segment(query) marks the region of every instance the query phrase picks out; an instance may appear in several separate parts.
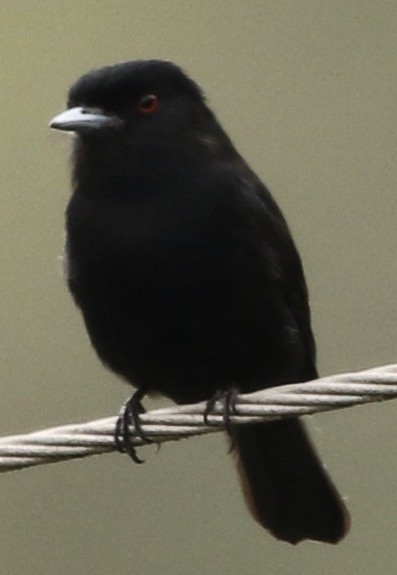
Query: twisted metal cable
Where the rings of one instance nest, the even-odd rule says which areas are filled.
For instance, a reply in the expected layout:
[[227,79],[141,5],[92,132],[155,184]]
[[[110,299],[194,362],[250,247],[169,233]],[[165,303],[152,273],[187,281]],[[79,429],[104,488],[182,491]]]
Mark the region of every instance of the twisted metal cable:
[[[285,385],[237,396],[235,404],[237,413],[230,416],[231,423],[265,422],[286,417],[307,415],[319,412],[329,411],[366,403],[397,398],[397,363],[354,373],[347,373],[324,377],[313,381]],[[90,456],[114,451],[114,433],[117,417],[115,416],[84,423],[64,425],[21,435],[16,435],[0,438],[0,472],[11,471],[31,466]],[[184,405],[152,411],[141,415],[140,419],[144,435],[159,443],[207,433],[216,432],[224,429],[221,402],[217,403],[208,419],[209,426],[204,424],[205,401],[191,405]],[[142,446],[142,439],[136,435],[135,428],[131,428],[131,445]]]

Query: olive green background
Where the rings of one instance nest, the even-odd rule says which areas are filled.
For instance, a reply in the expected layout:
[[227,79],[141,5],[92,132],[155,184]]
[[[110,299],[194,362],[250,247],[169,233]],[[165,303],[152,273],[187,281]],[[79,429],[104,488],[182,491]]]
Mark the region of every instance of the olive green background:
[[[397,3],[393,0],[331,0],[183,1],[3,0],[0,5],[1,159],[0,266],[1,289],[0,434],[5,435],[114,414],[131,390],[102,367],[90,347],[81,319],[65,288],[59,259],[63,241],[63,214],[69,191],[69,138],[46,128],[51,117],[63,109],[67,88],[79,75],[91,68],[127,59],[160,57],[178,62],[204,87],[211,105],[245,157],[267,183],[286,214],[303,257],[309,284],[322,375],[397,362],[397,262],[396,258],[397,172]],[[352,512],[352,531],[338,547],[307,543],[294,547],[274,540],[254,523],[245,510],[223,436],[213,436],[164,446],[157,455],[155,447],[144,449],[147,465],[135,466],[118,454],[10,473],[0,477],[0,572],[6,574],[171,575],[222,574],[366,574],[395,572],[397,520],[397,401],[315,416],[309,422],[316,443]]]

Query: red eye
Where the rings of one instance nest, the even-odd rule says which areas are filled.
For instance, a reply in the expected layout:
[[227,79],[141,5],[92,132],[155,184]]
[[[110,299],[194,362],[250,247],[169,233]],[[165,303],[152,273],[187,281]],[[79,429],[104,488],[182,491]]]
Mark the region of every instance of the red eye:
[[159,100],[157,96],[153,95],[147,95],[143,97],[142,97],[138,105],[138,109],[141,114],[148,115],[155,113],[158,110],[159,106]]

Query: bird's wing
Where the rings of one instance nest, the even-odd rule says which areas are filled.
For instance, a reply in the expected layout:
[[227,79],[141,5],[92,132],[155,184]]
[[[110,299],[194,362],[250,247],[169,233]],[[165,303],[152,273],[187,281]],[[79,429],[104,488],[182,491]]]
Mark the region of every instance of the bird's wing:
[[241,178],[244,200],[251,209],[251,217],[258,229],[261,239],[259,243],[261,250],[267,254],[263,259],[265,265],[269,265],[270,260],[273,267],[272,279],[275,283],[277,291],[281,294],[290,313],[295,321],[302,341],[307,354],[306,371],[301,377],[309,379],[317,377],[315,342],[311,326],[311,316],[308,295],[308,291],[303,269],[302,262],[286,221],[281,211],[268,190],[254,173],[249,168],[245,168]]

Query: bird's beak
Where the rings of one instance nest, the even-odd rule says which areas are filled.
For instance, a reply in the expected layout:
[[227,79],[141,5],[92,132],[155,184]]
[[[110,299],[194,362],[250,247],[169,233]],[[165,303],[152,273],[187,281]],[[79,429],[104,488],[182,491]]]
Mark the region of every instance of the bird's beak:
[[94,130],[113,125],[115,121],[114,116],[107,115],[100,111],[95,110],[95,111],[81,107],[73,107],[59,114],[52,119],[49,125],[51,128],[64,131],[79,132]]

